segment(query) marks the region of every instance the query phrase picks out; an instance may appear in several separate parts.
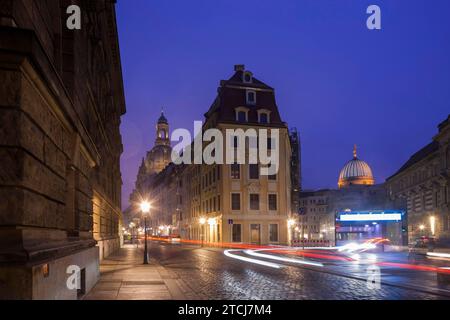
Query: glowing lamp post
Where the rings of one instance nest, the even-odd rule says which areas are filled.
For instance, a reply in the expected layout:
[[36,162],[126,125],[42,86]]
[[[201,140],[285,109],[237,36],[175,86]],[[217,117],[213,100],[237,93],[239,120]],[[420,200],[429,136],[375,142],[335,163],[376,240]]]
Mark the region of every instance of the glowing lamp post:
[[144,237],[145,241],[144,248],[144,260],[143,264],[148,264],[148,259],[147,240],[147,216],[150,211],[151,206],[149,202],[145,201],[144,201],[140,203],[140,208],[144,216]]
[[428,219],[430,219],[430,227],[431,235],[433,236],[435,235],[436,223],[436,218],[433,216],[432,216]]
[[291,218],[287,220],[288,230],[288,235],[289,237],[288,242],[291,244],[289,245],[293,245],[293,230],[291,230],[295,227],[296,223],[296,220],[292,218]]
[[201,245],[203,248],[204,242],[204,226],[206,222],[206,218],[203,218],[203,217],[199,219],[199,222],[201,226],[202,230],[202,238]]

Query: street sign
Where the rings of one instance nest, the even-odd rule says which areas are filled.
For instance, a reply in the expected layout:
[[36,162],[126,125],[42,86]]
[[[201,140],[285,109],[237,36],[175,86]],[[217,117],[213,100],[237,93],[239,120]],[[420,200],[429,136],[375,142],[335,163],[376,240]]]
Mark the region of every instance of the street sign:
[[231,225],[233,224],[233,219],[228,219],[228,224]]

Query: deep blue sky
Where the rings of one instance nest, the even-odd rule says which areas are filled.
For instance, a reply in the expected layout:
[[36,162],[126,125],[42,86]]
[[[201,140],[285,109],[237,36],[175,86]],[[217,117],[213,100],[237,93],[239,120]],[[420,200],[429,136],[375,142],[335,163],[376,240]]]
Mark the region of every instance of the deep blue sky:
[[[244,64],[258,78],[276,89],[277,102],[283,119],[292,127],[297,127],[301,136],[303,187],[307,189],[337,186],[337,180],[340,169],[352,157],[352,146],[356,143],[359,147],[359,156],[371,166],[377,182],[382,182],[402,165],[410,155],[429,142],[437,130],[436,126],[447,117],[450,111],[450,0],[419,0],[297,0],[293,1],[235,0],[158,0],[120,0],[117,7],[118,23],[127,106],[127,112],[122,121],[121,129],[124,145],[122,158],[123,192],[123,208],[127,203],[141,159],[153,144],[155,136],[155,122],[163,106],[172,129],[182,127],[192,129],[194,120],[201,120],[214,99],[219,81],[232,76],[234,64]],[[378,4],[382,11],[382,31],[369,31],[366,27],[366,8],[371,4]]]

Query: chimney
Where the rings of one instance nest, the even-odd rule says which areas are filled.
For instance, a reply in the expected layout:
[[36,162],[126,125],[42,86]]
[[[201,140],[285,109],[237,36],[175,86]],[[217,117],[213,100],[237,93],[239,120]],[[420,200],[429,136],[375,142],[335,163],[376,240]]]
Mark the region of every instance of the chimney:
[[246,65],[240,64],[234,66],[234,71],[243,71],[245,70],[245,66]]

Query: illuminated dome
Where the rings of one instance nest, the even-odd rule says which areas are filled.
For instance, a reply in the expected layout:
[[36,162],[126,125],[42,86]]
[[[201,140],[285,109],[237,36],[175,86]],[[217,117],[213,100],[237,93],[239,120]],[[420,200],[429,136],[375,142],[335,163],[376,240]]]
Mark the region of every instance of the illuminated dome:
[[356,145],[355,145],[353,153],[353,159],[347,162],[341,171],[339,176],[338,185],[339,188],[346,187],[350,185],[374,185],[374,180],[371,168],[369,166],[366,162],[361,160],[357,158]]

